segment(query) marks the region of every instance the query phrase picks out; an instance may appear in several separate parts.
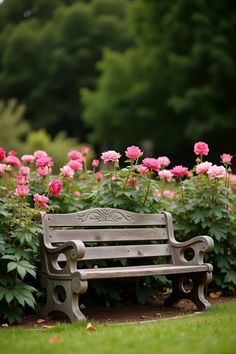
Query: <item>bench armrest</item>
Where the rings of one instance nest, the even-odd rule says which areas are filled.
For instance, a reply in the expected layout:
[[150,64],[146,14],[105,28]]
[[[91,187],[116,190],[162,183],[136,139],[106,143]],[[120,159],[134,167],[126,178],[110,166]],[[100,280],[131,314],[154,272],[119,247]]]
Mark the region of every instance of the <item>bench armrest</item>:
[[85,246],[83,242],[79,240],[70,240],[61,245],[57,246],[53,246],[50,244],[44,244],[44,251],[47,253],[54,255],[64,253],[69,259],[74,260],[83,258],[85,254]]
[[[172,248],[173,260],[175,264],[187,264],[185,263],[194,264],[203,264],[204,262],[203,258],[205,253],[212,251],[214,246],[214,242],[212,238],[209,236],[197,236],[193,238],[183,242],[180,242],[171,240],[170,243]],[[191,249],[194,253],[194,254],[191,260],[187,260],[185,257],[184,253],[185,253],[187,249]]]

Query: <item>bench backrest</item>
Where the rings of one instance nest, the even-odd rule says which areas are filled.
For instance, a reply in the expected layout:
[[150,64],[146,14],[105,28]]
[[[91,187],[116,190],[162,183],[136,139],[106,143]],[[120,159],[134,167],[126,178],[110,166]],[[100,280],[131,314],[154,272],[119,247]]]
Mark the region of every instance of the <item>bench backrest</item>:
[[83,260],[113,259],[126,258],[138,258],[158,256],[168,256],[171,263],[171,249],[169,241],[173,237],[173,231],[171,215],[169,213],[153,214],[141,214],[118,209],[104,208],[97,208],[75,213],[59,214],[47,214],[43,217],[44,233],[44,243],[53,245],[60,244],[70,240],[80,240],[86,244],[86,251]]

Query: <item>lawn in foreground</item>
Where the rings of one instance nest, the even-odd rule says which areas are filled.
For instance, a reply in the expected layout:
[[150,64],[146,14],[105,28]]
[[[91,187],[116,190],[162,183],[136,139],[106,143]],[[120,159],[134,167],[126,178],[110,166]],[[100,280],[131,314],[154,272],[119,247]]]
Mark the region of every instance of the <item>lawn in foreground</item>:
[[[89,332],[85,330],[86,323],[66,324],[62,324],[50,329],[45,329],[37,328],[33,329],[13,328],[5,328],[0,330],[0,353],[5,354],[73,354],[77,353],[90,354],[149,354],[153,353],[164,354],[223,354],[236,354],[236,301],[219,304],[203,313],[181,318],[157,320],[149,323],[116,325],[104,325],[92,324],[96,326],[96,331]],[[50,343],[49,341],[53,336],[57,335],[59,342]]]

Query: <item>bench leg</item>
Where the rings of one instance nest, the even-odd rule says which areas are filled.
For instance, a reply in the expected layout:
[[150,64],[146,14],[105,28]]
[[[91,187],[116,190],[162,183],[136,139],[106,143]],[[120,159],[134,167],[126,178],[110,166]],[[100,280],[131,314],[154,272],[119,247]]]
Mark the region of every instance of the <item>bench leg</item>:
[[172,283],[172,292],[170,296],[165,300],[165,306],[171,306],[178,303],[182,299],[188,299],[192,301],[196,306],[197,310],[201,311],[205,310],[210,307],[210,303],[205,299],[206,286],[212,279],[212,273],[208,273],[204,272],[205,273],[196,273],[177,275],[171,277]]
[[42,312],[43,317],[47,317],[50,313],[55,312],[62,312],[68,317],[71,322],[77,321],[81,321],[86,320],[86,318],[79,308],[79,295],[87,290],[87,281],[82,281],[78,280],[72,279],[62,280],[52,279],[48,279],[47,284],[47,302]]

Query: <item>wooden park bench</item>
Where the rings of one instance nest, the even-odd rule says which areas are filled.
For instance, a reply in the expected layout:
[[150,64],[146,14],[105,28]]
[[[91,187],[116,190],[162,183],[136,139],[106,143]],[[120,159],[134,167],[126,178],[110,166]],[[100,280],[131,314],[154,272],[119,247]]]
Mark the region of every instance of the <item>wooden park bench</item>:
[[[168,306],[176,303],[181,299],[186,298],[192,300],[198,310],[206,310],[210,305],[205,296],[206,285],[211,281],[213,268],[211,264],[205,263],[203,259],[204,253],[213,250],[213,240],[208,236],[198,236],[184,242],[177,242],[174,236],[172,217],[170,213],[165,212],[160,214],[141,214],[118,209],[104,208],[97,208],[75,213],[61,214],[44,214],[43,219],[44,233],[41,244],[42,286],[47,289],[47,302],[44,309],[44,316],[55,311],[60,311],[67,315],[71,321],[86,319],[80,309],[79,302],[79,295],[86,292],[89,279],[120,278],[165,275],[172,280],[172,292],[165,302]],[[135,258],[138,265],[130,266],[94,267],[97,260],[112,260],[124,258]],[[92,268],[84,268],[79,265],[85,261],[91,261]],[[166,260],[161,264],[154,264],[153,259]],[[144,257],[149,264],[143,265]],[[192,255],[190,261],[188,256],[192,251]]]

